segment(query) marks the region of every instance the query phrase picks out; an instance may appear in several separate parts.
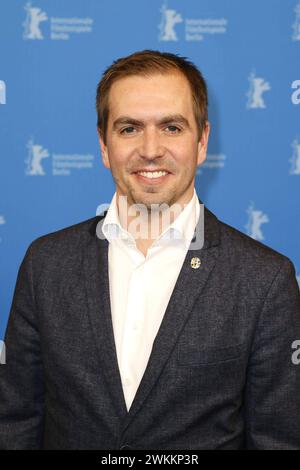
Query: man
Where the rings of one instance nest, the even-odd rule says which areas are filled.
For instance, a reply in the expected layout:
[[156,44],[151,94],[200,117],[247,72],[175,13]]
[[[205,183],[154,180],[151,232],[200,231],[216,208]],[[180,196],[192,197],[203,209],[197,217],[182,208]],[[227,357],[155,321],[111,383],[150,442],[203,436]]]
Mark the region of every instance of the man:
[[[20,268],[6,333],[6,365],[0,366],[0,448],[12,449],[300,449],[300,371],[294,356],[300,334],[300,296],[293,265],[289,259],[218,220],[198,199],[194,186],[196,168],[205,160],[209,132],[206,85],[201,74],[192,63],[176,55],[152,51],[142,51],[116,61],[105,71],[97,91],[98,130],[104,166],[111,169],[116,186],[116,192],[106,214],[40,238],[30,245]],[[204,241],[198,230],[204,219]]]

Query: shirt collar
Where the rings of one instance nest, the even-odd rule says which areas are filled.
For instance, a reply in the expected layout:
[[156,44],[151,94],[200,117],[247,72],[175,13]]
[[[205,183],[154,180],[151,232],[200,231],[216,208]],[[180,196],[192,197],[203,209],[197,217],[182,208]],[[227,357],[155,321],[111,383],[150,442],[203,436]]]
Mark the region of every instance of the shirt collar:
[[[200,206],[197,194],[195,188],[194,190],[193,196],[173,222],[162,233],[159,238],[155,240],[151,246],[157,246],[161,244],[175,241],[180,243],[184,243],[184,247],[188,248],[193,237],[196,225],[198,221],[200,213]],[[135,246],[135,240],[131,233],[122,227],[119,217],[117,203],[117,196],[115,191],[102,225],[102,232],[109,242],[111,242],[115,239],[122,239],[128,244]]]

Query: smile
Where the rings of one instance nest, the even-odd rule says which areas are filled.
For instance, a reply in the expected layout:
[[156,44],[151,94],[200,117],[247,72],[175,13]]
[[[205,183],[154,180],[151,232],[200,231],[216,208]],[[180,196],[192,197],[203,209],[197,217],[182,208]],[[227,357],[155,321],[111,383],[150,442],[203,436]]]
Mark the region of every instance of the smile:
[[147,178],[158,178],[162,176],[164,176],[168,174],[168,172],[164,171],[152,171],[154,172],[148,171],[140,171],[142,172],[137,172],[137,174],[143,176]]
[[142,181],[146,181],[150,183],[159,183],[164,181],[170,174],[169,172],[163,170],[159,171],[139,171],[133,174]]

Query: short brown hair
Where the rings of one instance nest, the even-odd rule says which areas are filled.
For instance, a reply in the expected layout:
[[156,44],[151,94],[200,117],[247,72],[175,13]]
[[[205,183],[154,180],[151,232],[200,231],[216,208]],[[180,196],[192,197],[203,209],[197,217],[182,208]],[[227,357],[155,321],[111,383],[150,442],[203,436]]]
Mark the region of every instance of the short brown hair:
[[184,57],[170,53],[151,50],[143,50],[118,59],[110,66],[105,70],[97,87],[96,101],[97,119],[97,123],[98,131],[106,144],[106,136],[109,110],[108,105],[109,92],[113,83],[119,79],[134,75],[149,76],[159,73],[166,73],[176,71],[183,74],[188,81],[191,89],[193,101],[194,113],[198,127],[200,140],[202,132],[208,118],[208,105],[207,88],[206,83],[201,73],[195,65]]

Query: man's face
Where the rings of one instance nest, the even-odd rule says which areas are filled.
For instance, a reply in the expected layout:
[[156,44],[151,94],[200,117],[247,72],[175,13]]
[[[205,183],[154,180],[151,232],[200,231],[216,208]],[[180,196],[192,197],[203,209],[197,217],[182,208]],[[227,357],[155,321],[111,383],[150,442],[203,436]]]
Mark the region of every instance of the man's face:
[[[103,162],[106,168],[110,168],[116,185],[117,196],[126,195],[128,205],[135,204],[145,204],[149,210],[152,204],[160,204],[165,203],[170,206],[175,203],[186,204],[193,196],[196,167],[205,160],[209,129],[209,125],[204,129],[200,142],[198,140],[198,131],[193,109],[192,96],[188,81],[181,73],[171,74],[156,74],[150,77],[132,76],[120,79],[112,85],[109,95],[109,114],[106,141],[106,146],[100,137],[100,142]],[[152,173],[162,171],[167,173]]]

